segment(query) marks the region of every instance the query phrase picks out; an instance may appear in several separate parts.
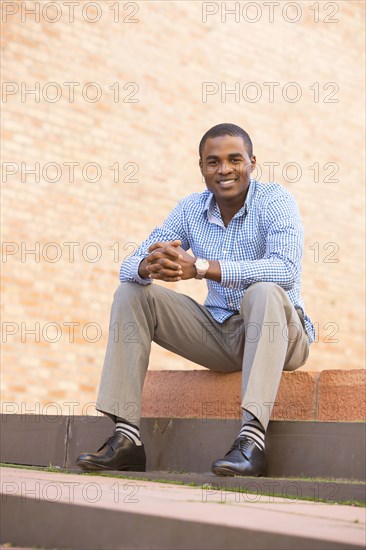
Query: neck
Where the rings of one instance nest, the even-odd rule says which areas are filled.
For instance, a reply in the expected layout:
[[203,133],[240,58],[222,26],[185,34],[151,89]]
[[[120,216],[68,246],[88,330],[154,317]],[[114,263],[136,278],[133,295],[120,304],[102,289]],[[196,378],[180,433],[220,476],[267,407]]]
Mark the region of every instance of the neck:
[[237,197],[236,200],[230,200],[229,202],[221,200],[219,201],[216,200],[218,206],[225,226],[226,227],[231,220],[235,215],[243,206],[245,202],[247,194],[247,190],[244,197]]

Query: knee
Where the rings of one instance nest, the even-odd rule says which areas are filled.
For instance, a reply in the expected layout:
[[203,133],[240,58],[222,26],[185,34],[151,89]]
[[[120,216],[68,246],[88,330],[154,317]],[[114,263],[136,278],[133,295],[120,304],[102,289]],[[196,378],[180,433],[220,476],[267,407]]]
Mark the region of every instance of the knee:
[[253,284],[246,289],[243,300],[248,299],[254,296],[266,296],[274,293],[283,292],[283,289],[278,285],[274,283],[270,282],[259,282],[254,284]]
[[240,312],[243,312],[244,307],[253,305],[256,302],[261,301],[265,302],[269,297],[280,296],[284,291],[280,286],[274,283],[270,282],[258,282],[248,287],[246,290],[242,300]]
[[114,301],[119,303],[128,301],[135,300],[135,299],[140,300],[141,296],[145,289],[145,286],[134,282],[122,282],[119,286],[115,292],[114,297]]

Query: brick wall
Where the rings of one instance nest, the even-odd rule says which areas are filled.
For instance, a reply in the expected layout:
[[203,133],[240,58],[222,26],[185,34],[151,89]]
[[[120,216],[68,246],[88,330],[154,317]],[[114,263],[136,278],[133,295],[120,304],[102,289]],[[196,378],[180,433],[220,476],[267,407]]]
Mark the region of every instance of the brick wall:
[[[2,400],[14,403],[14,413],[23,407],[30,411],[52,402],[67,413],[66,402],[78,403],[74,412],[94,412],[91,403],[95,401],[106,345],[110,304],[117,286],[120,263],[165,217],[181,197],[205,188],[198,170],[197,146],[202,134],[213,125],[227,120],[243,126],[252,137],[263,181],[275,180],[289,188],[299,202],[306,233],[303,280],[303,295],[307,309],[318,328],[318,342],[312,346],[310,358],[304,370],[351,369],[363,367],[364,347],[363,212],[364,208],[363,139],[363,87],[364,1],[282,3],[271,7],[261,2],[84,2],[73,8],[63,2],[2,2],[3,216],[3,357]],[[200,368],[154,345],[149,369]],[[204,301],[206,285],[195,280],[173,285],[175,289]],[[40,178],[26,172],[39,163]],[[276,163],[273,176],[265,163]]]

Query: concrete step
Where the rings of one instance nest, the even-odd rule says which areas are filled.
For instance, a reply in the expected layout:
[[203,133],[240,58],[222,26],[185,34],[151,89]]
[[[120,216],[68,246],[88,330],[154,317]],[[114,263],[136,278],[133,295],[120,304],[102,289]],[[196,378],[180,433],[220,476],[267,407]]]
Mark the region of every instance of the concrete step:
[[[357,422],[339,422],[271,421],[266,437],[267,477],[295,477],[326,478],[365,481],[365,424]],[[47,466],[51,465],[74,469],[77,456],[81,453],[95,451],[113,430],[113,422],[105,416],[61,416],[35,415],[1,415],[1,435],[0,462],[17,464]],[[142,418],[141,433],[148,457],[147,471],[208,472],[213,461],[225,454],[240,429],[240,421],[225,419]]]
[[70,474],[6,467],[1,469],[2,486],[1,543],[11,542],[15,545],[40,546],[44,548],[96,550],[136,549],[183,550],[232,550],[292,549],[303,550],[350,550],[364,548],[365,516],[363,508],[281,498],[237,491],[215,490],[208,486],[200,488],[149,481],[87,474]]
[[[199,487],[209,495],[225,491],[245,493],[252,496],[247,499],[254,502],[262,496],[275,497],[282,497],[289,501],[304,500],[362,506],[366,503],[366,482],[335,479],[307,478],[278,478],[262,477],[258,478],[239,476],[228,477],[224,476],[217,476],[211,472],[198,473],[163,471],[131,472],[121,471],[94,472],[90,473],[83,471],[79,468],[41,467],[34,466],[27,468],[35,471],[60,473],[76,475],[97,475],[103,477],[113,477],[119,479],[149,481],[170,484],[175,484]],[[0,463],[0,467],[24,470],[25,466]]]

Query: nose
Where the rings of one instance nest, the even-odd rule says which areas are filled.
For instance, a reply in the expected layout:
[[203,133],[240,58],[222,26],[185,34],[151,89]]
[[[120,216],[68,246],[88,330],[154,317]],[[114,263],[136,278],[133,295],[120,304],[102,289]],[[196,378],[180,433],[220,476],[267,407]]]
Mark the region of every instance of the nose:
[[227,174],[231,172],[231,168],[229,164],[230,163],[221,162],[219,165],[218,173],[223,175]]

